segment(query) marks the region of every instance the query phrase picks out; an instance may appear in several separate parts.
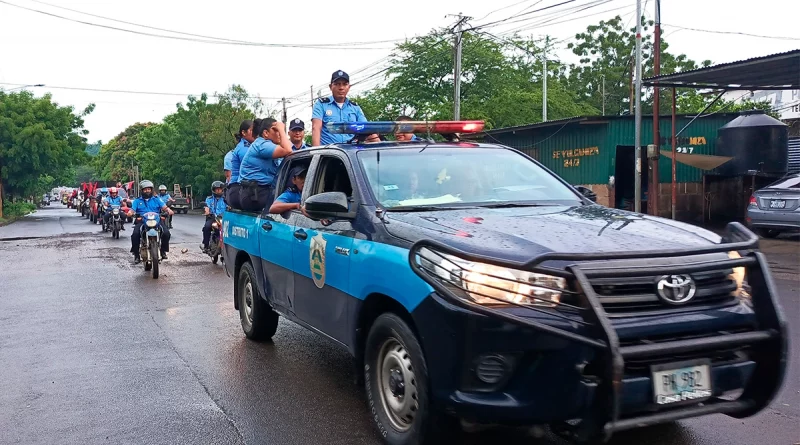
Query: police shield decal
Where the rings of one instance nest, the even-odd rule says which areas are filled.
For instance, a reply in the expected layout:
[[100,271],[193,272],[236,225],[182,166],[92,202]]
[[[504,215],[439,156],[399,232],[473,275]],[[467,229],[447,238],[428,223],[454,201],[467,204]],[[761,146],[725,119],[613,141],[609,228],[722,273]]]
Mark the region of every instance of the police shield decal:
[[315,285],[320,289],[324,287],[326,274],[326,266],[325,262],[326,248],[327,241],[323,237],[322,233],[318,233],[317,235],[311,238],[310,245],[309,261],[311,277]]

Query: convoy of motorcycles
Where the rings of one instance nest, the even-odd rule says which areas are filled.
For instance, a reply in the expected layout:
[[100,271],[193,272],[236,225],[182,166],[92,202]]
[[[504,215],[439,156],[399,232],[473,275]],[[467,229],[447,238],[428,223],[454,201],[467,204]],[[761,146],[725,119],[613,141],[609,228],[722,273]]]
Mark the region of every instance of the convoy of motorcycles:
[[[133,217],[127,215],[133,200],[123,198],[121,206],[110,205],[102,199],[107,195],[107,189],[100,189],[98,194],[85,194],[81,192],[74,199],[66,195],[62,201],[69,208],[73,208],[93,224],[100,224],[102,232],[110,232],[113,239],[119,239],[125,223],[133,223]],[[140,256],[145,271],[150,272],[155,280],[159,275],[160,253],[162,230],[162,224],[171,227],[171,218],[166,212],[161,213],[149,212],[142,216],[142,234],[140,248]],[[206,217],[212,220],[209,248],[205,252],[211,259],[213,264],[217,264],[221,258],[224,263],[223,250],[223,241],[221,233],[222,223],[222,216],[211,214]]]

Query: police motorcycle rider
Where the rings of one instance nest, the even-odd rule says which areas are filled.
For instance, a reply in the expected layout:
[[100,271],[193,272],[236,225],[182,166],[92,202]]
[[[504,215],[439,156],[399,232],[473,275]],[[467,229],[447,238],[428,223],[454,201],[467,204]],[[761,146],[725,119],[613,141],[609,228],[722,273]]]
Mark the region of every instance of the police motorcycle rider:
[[[158,197],[162,202],[168,206],[175,201],[167,191],[167,187],[163,184],[159,186],[159,190]],[[172,221],[172,215],[170,215],[167,220],[168,225],[170,229],[173,228]]]
[[[105,210],[103,216],[104,223],[104,227],[108,227],[111,216],[110,207],[116,205],[122,208],[123,202],[123,198],[119,194],[119,190],[115,187],[110,187],[109,190],[109,196],[105,198],[103,204],[106,209]],[[125,220],[123,217],[121,220],[121,230],[125,230],[124,225]]]
[[203,238],[201,248],[204,253],[208,251],[211,233],[211,226],[215,220],[215,217],[224,215],[227,205],[223,196],[225,184],[221,181],[214,181],[211,186],[212,195],[206,198],[205,202],[204,213],[206,220],[202,230]]
[[[129,216],[136,216],[133,231],[131,238],[132,243],[131,252],[134,256],[134,263],[137,264],[141,262],[140,253],[140,245],[141,241],[143,224],[142,217],[145,213],[152,212],[159,213],[163,211],[167,213],[171,216],[175,213],[159,198],[153,195],[154,184],[148,180],[143,180],[140,184],[141,197],[135,199],[129,212]],[[166,224],[162,224],[161,249],[161,260],[167,259],[167,253],[169,249],[170,232]]]

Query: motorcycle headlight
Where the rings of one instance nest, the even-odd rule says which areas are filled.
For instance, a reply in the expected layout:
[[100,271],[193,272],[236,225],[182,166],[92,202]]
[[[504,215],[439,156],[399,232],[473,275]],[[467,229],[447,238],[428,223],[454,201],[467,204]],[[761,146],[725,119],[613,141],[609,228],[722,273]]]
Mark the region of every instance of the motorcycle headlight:
[[146,226],[152,228],[156,227],[157,223],[157,221],[153,219],[148,219],[146,222]]
[[449,254],[434,253],[427,249],[420,249],[420,266],[434,273],[448,285],[463,289],[471,301],[481,305],[498,306],[513,304],[543,307],[554,307],[560,302],[562,293],[566,288],[566,280],[560,277],[467,261]]
[[[746,268],[742,266],[740,267],[735,267],[729,277],[732,280],[736,282],[737,287],[734,293],[735,296],[742,300],[750,301],[749,287],[746,280]],[[727,256],[731,259],[739,259],[743,257],[736,251],[730,251]]]

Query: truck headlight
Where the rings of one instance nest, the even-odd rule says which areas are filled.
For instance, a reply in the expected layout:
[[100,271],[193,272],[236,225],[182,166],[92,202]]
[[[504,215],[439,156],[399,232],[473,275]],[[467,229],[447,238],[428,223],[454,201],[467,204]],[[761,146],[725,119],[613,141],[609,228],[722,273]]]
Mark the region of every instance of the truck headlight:
[[[743,300],[750,300],[749,287],[746,281],[746,268],[742,266],[740,267],[735,267],[729,277],[731,280],[735,281],[737,288],[734,292],[735,296]],[[736,251],[730,251],[727,256],[731,259],[739,259],[743,257]]]
[[451,255],[433,252],[428,249],[420,249],[420,261],[422,267],[434,273],[447,284],[461,288],[472,302],[483,305],[508,305],[512,303],[523,305],[546,307],[554,307],[560,302],[562,291],[566,289],[566,280],[560,277],[501,267],[488,264],[467,261]]

